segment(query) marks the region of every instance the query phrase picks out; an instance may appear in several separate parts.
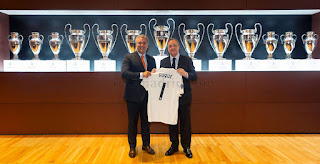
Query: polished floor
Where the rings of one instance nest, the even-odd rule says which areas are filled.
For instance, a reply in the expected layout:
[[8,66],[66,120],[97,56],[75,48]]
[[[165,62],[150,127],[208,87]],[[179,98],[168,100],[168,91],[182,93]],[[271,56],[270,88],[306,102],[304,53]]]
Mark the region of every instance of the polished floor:
[[137,156],[132,159],[128,157],[128,153],[129,149],[126,135],[0,135],[0,163],[299,163],[320,163],[320,134],[193,134],[191,149],[194,157],[191,160],[185,157],[181,147],[179,152],[171,156],[164,155],[170,144],[168,135],[164,134],[153,134],[151,137],[151,145],[157,154],[151,156],[141,149],[141,139],[140,134],[138,137]]

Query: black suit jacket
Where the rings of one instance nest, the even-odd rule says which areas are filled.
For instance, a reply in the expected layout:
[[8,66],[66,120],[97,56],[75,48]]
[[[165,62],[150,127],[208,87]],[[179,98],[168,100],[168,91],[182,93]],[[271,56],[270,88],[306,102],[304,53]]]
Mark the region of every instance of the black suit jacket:
[[[147,97],[147,93],[143,86],[141,86],[140,72],[144,72],[145,71],[143,65],[143,64],[139,55],[137,52],[133,52],[135,53],[127,54],[125,55],[122,64],[121,70],[122,76],[126,81],[126,85],[125,90],[124,99],[128,101],[138,102],[142,102],[145,97],[146,95]],[[151,72],[152,69],[157,67],[156,66],[155,60],[152,56],[146,55],[147,61],[147,70]]]
[[[178,63],[178,68],[183,68],[187,73],[188,71],[188,78],[183,77],[184,89],[184,93],[181,98],[180,96],[179,103],[180,104],[192,103],[191,102],[192,96],[191,92],[191,88],[190,81],[194,81],[197,80],[197,75],[195,71],[195,67],[194,66],[191,58],[180,54],[180,55]],[[162,59],[160,63],[160,67],[169,68],[171,68],[170,55],[169,57]]]

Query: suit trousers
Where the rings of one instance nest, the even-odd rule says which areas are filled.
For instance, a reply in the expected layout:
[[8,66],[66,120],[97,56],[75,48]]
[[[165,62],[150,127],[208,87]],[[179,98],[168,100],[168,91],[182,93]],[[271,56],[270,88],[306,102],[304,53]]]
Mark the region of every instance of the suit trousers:
[[148,121],[147,112],[147,102],[148,96],[145,96],[144,100],[141,102],[139,102],[127,101],[128,121],[128,141],[131,148],[135,148],[136,146],[137,126],[138,120],[140,114],[141,126],[141,133],[143,144],[143,146],[149,146],[150,144],[150,132],[149,128],[150,124]]
[[[187,104],[180,104],[178,110],[178,115],[180,119],[180,126],[181,140],[181,144],[184,149],[190,148],[191,140],[191,126],[190,107],[190,103],[185,103]],[[169,131],[170,141],[172,142],[172,146],[174,147],[178,147],[179,143],[179,139],[178,134],[179,136],[178,126],[179,122],[177,125],[169,125]]]

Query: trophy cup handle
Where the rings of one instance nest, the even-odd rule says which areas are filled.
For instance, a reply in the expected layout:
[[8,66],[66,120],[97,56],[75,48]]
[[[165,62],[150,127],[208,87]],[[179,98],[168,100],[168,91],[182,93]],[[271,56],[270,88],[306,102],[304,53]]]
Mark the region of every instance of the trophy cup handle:
[[178,26],[178,34],[183,47],[185,50],[186,51],[187,51],[186,46],[184,44],[184,39],[181,38],[180,30],[181,32],[180,27],[183,26],[183,32],[185,32],[185,25],[186,24],[182,23]]
[[[44,40],[44,36],[42,35],[39,36],[41,40],[43,41]],[[43,39],[41,39],[41,38],[42,38]]]
[[52,38],[52,35],[49,35],[48,38],[47,36],[49,43],[51,39],[49,38]]
[[29,42],[31,39],[29,39],[33,36],[32,35],[29,35],[28,38]]
[[83,25],[83,26],[85,33],[86,31],[85,27],[87,26],[89,30],[88,33],[88,38],[86,43],[84,47],[85,50],[89,41],[90,35],[90,25],[86,23]]
[[24,38],[22,35],[19,35],[19,38],[21,38],[21,44],[23,42]]
[[67,42],[71,49],[71,46],[67,36],[66,28],[69,26],[70,26],[69,30],[70,34],[71,32],[72,25],[70,24],[66,24],[64,29],[65,37]]
[[237,34],[238,33],[237,28],[239,25],[240,27],[239,31],[240,30],[241,33],[242,25],[243,24],[239,23],[237,25],[236,23],[235,29],[235,33],[237,41],[239,45],[243,52],[244,52],[243,49],[243,48],[240,42],[239,38]]
[[296,34],[293,34],[292,38],[293,37],[295,41],[296,43],[297,38]]
[[314,34],[314,36],[316,39],[317,41],[318,39],[319,38],[317,34]]
[[212,23],[210,23],[207,27],[207,33],[209,42],[212,48],[214,47],[212,41],[211,37],[210,39],[210,33],[209,28],[212,24],[212,28],[211,33],[214,28],[214,24]]
[[127,34],[127,26],[128,28],[127,24],[123,24],[120,28],[120,33],[124,44],[128,51],[129,51],[129,47],[127,45],[122,32],[123,31],[123,27],[125,27],[125,31]]
[[170,17],[167,21],[167,23],[169,27],[170,30],[170,26],[169,21],[172,21],[173,26],[172,30],[173,29],[170,37],[171,39],[175,30],[175,21],[171,18]]
[[147,26],[145,24],[141,24],[140,26],[140,30],[142,34],[142,26],[146,27],[145,28],[145,34],[143,35],[147,35]]
[[59,35],[60,38],[61,36],[61,44],[62,44],[64,39],[63,35]]
[[284,35],[282,35],[284,34],[280,35],[281,44],[283,44],[283,42],[284,38],[283,40]]
[[198,23],[197,25],[199,33],[200,31],[200,26],[204,27],[202,28],[203,30],[201,39],[197,47],[196,46],[196,51],[195,51],[196,53],[199,48],[203,40],[204,35],[205,31],[205,27],[203,23]]
[[257,26],[261,27],[260,28],[260,32],[259,36],[257,40],[257,45],[261,37],[262,33],[262,25],[259,23],[257,23],[253,26],[255,26],[255,30],[257,33]]
[[301,38],[303,42],[303,44],[305,44],[305,40],[304,37],[306,37],[306,34],[303,34],[301,37]]
[[228,47],[231,41],[233,34],[233,27],[231,23],[226,23],[225,28],[226,26],[227,33],[228,31],[227,25],[229,25],[231,30],[229,40],[227,47]]
[[279,40],[279,36],[276,34],[275,33],[275,37],[277,41]]
[[96,22],[92,27],[91,33],[92,31],[92,36],[97,47],[99,48],[99,46],[95,37],[94,32],[94,27],[97,26],[97,33],[99,33],[99,26]]
[[112,50],[117,40],[117,38],[119,30],[118,26],[116,24],[112,24],[111,29],[112,27],[112,33],[114,33],[114,27],[115,27],[117,31],[116,31],[113,44],[112,45],[110,51]]
[[150,34],[153,40],[155,45],[157,46],[157,44],[154,38],[151,28],[151,22],[154,21],[155,21],[155,24],[153,26],[154,29],[156,24],[157,24],[157,20],[154,18],[152,18],[149,22],[149,26]]
[[265,38],[266,34],[265,33],[262,37],[264,45],[266,43]]

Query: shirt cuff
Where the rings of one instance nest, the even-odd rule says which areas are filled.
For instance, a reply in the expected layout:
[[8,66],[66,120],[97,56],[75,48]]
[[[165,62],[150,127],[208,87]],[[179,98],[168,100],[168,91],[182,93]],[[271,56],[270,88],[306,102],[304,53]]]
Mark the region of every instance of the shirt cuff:
[[143,79],[143,72],[140,72],[140,77],[138,78]]

